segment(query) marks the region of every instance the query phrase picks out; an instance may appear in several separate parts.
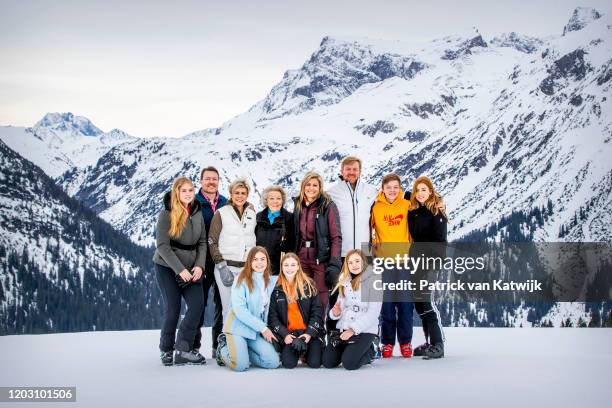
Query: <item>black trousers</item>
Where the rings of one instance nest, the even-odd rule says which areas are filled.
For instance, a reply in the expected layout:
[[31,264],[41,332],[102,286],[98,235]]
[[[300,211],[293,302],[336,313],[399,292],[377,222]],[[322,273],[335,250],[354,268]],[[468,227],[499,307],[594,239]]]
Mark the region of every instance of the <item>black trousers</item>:
[[426,341],[431,344],[443,343],[443,337],[441,324],[438,317],[438,311],[433,302],[415,302],[414,306],[421,319]]
[[[321,338],[312,338],[307,345],[307,350],[305,357],[306,364],[311,368],[318,368],[321,366],[324,344]],[[296,368],[300,356],[292,349],[291,345],[284,344],[283,342],[281,353],[281,363],[284,368]]]
[[373,356],[373,342],[376,336],[370,333],[361,333],[348,340],[353,342],[342,342],[335,347],[330,343],[325,347],[322,360],[324,367],[329,368],[335,368],[341,363],[346,370],[355,370],[366,364],[371,363]]
[[329,301],[328,306],[324,312],[325,312],[324,321],[325,319],[325,325],[327,333],[332,332],[330,331],[336,330],[336,327],[338,320],[336,320],[329,318],[329,310],[334,307],[334,306],[337,301],[339,294],[338,290],[332,294],[330,290],[330,292]]
[[[331,292],[334,288],[337,283],[338,282],[334,282],[334,286],[330,289],[330,293],[328,302],[328,306],[326,310],[324,310],[325,315],[324,316],[325,325],[327,333],[336,329],[337,324],[338,320],[334,320],[329,318],[329,310],[334,307],[339,295],[339,291],[336,290],[333,294]],[[343,266],[346,257],[341,257],[341,263]]]
[[204,300],[204,305],[199,322],[198,329],[194,342],[193,348],[201,349],[202,343],[202,334],[200,329],[203,325],[207,306],[208,306],[209,294],[212,288],[213,293],[214,317],[212,327],[212,348],[216,350],[218,343],[217,339],[222,330],[223,322],[221,301],[219,291],[215,282],[214,273],[214,262],[207,256],[205,269],[205,273],[202,285]]
[[[202,313],[204,303],[201,283],[192,283],[184,288],[180,288],[176,280],[174,271],[170,268],[155,263],[157,281],[160,289],[163,300],[165,313],[164,320],[162,325],[159,346],[160,350],[165,352],[175,350],[188,351],[192,349],[195,337],[199,327],[198,322]],[[175,340],[175,335],[181,309],[181,299],[184,298],[187,306],[187,310],[181,323]]]

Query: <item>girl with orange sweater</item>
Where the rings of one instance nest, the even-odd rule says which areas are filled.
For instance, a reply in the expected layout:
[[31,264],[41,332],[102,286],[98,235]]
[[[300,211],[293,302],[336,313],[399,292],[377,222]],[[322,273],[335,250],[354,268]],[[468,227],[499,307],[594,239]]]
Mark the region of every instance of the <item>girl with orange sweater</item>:
[[275,288],[272,292],[268,317],[268,325],[279,339],[282,365],[286,368],[295,368],[299,360],[301,356],[310,368],[318,368],[321,364],[321,357],[324,346],[323,341],[325,333],[323,325],[321,302],[314,283],[301,268],[299,257],[294,253],[287,253],[281,259],[281,271]]

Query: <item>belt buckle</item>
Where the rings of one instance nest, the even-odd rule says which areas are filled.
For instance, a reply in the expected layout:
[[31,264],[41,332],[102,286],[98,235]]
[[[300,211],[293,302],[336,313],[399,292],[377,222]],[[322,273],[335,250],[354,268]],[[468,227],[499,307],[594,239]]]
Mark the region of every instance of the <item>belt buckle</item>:
[[353,304],[352,309],[354,312],[358,312],[360,311],[360,307],[358,305],[354,305]]
[[304,245],[306,248],[310,248],[312,243],[312,241],[306,241],[305,240]]

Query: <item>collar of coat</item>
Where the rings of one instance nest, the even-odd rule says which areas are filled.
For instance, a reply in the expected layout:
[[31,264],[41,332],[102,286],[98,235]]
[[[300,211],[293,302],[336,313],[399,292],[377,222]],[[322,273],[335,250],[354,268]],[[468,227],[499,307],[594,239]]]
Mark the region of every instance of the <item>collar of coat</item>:
[[[363,292],[364,284],[373,285],[369,282],[374,279],[374,274],[372,268],[368,266],[365,271],[362,272],[362,276],[360,284],[360,290],[362,290]],[[342,282],[343,286],[347,287],[351,286],[352,279],[348,279]],[[366,288],[369,286],[365,286]]]
[[390,206],[394,206],[406,201],[410,201],[404,198],[404,194],[403,190],[400,189],[400,193],[399,191],[397,198],[392,202],[394,203],[389,203],[383,191],[380,191],[377,196],[375,202],[380,202]]
[[[199,201],[200,200],[195,199],[190,203],[189,210],[189,215],[190,217],[194,215],[200,211],[201,209],[201,205]],[[165,192],[163,200],[164,206],[167,211],[171,211],[171,192]]]
[[[256,219],[258,224],[264,224],[273,225],[269,223],[268,213],[268,208],[266,207],[256,215]],[[280,209],[280,214],[279,216],[275,218],[275,220],[274,224],[277,224],[276,219],[281,219],[284,221],[288,214],[288,212],[284,207]]]
[[[212,209],[212,207],[208,198],[203,195],[201,189],[200,189],[196,195],[196,199],[200,202],[202,210],[205,207]],[[227,203],[228,199],[224,196],[218,192],[217,193],[217,202],[216,209],[218,209],[225,205]]]
[[[286,297],[286,295],[284,292],[283,286],[277,283],[281,280],[279,279],[278,279],[273,290],[273,294],[275,292],[279,292],[279,294],[281,294]],[[314,296],[314,294],[310,292],[310,290],[306,286],[305,291],[306,298],[310,298]],[[299,291],[297,292],[298,296],[298,300],[302,299],[299,295]]]
[[[327,207],[328,206],[324,205],[325,199],[327,193],[324,192],[320,194],[320,195],[317,199],[308,206],[307,207],[303,206],[300,208],[310,208],[314,206],[319,214],[323,214],[323,213]],[[297,208],[297,205],[299,200],[299,196],[297,197],[293,197],[292,199],[294,202],[294,208]],[[329,201],[331,202],[331,198]]]

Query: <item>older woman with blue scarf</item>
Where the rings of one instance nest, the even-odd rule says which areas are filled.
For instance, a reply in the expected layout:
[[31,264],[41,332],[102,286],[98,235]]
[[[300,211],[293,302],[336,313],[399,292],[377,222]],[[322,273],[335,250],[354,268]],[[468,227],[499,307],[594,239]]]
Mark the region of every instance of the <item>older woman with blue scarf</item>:
[[286,194],[283,188],[279,186],[271,186],[264,190],[262,196],[262,201],[265,208],[260,212],[256,216],[257,225],[255,230],[256,240],[256,245],[264,247],[268,252],[270,259],[271,273],[275,276],[279,274],[280,268],[280,260],[283,253],[292,251],[295,244],[295,236],[293,214],[285,209],[284,205],[286,201]]

